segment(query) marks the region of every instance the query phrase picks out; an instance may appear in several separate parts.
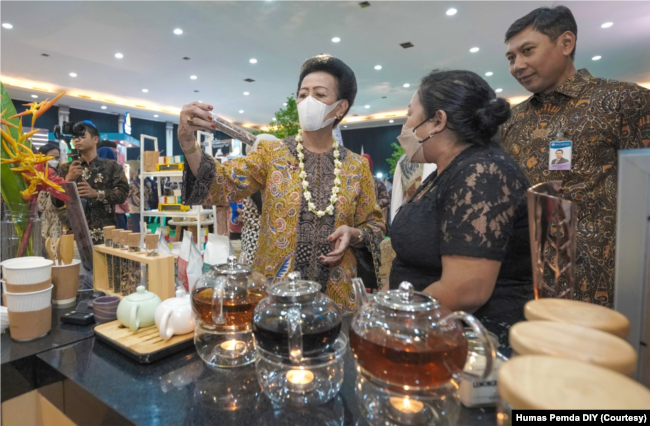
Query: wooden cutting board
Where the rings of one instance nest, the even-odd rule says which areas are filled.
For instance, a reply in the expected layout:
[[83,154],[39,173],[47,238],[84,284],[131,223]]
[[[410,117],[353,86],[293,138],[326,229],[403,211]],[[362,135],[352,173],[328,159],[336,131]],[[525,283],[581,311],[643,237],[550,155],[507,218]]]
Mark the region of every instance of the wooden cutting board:
[[101,341],[109,345],[130,358],[140,363],[147,364],[169,356],[193,345],[194,332],[181,335],[176,335],[167,341],[163,341],[156,326],[152,326],[140,329],[135,333],[128,328],[121,325],[118,320],[95,326],[95,335]]

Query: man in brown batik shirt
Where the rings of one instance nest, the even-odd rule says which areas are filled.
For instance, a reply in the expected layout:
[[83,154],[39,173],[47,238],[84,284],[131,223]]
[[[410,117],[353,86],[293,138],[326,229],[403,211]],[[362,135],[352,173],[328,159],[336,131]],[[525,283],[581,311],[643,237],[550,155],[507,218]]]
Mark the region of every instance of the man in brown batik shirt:
[[[506,33],[507,56],[511,73],[524,88],[534,95],[513,108],[511,118],[502,128],[504,149],[519,163],[532,185],[557,179],[563,182],[562,197],[578,204],[578,212],[576,275],[576,299],[613,307],[616,228],[618,149],[647,148],[650,144],[650,91],[635,84],[595,78],[585,69],[576,71],[573,63],[577,36],[577,25],[570,10],[562,5],[552,9],[541,7],[515,22]],[[570,163],[570,170],[558,170],[556,165],[551,163],[557,150],[552,147],[563,147],[563,155]],[[563,145],[550,145],[555,141],[570,141],[570,151]]]

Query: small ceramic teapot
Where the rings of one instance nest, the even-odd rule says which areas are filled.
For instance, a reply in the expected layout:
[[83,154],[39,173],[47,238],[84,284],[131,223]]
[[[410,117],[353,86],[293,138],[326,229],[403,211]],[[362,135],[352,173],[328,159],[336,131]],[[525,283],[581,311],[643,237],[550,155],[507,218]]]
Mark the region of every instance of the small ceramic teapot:
[[155,323],[159,330],[160,335],[163,340],[168,340],[174,335],[179,335],[192,332],[195,328],[194,315],[192,309],[190,295],[182,290],[176,290],[176,298],[171,298],[164,301],[157,308],[155,314]]
[[153,293],[146,290],[144,286],[138,286],[135,293],[129,295],[123,298],[117,309],[117,319],[123,326],[128,327],[135,333],[141,327],[147,327],[155,324],[155,313],[157,308],[161,303],[160,298]]

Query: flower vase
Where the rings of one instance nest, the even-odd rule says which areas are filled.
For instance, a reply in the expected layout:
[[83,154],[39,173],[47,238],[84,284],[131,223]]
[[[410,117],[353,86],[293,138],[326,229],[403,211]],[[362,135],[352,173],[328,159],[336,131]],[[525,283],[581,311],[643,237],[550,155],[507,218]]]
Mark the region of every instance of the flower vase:
[[44,251],[44,245],[43,238],[41,234],[41,222],[38,212],[38,206],[35,200],[25,203],[6,203],[0,226],[0,235],[1,257],[2,261],[14,258],[28,256],[42,256]]

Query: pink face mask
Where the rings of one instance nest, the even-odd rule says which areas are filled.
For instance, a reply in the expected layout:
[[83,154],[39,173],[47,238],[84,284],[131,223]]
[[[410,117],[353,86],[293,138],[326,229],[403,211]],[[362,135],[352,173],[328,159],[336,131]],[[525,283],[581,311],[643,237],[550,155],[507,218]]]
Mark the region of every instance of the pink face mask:
[[414,128],[409,128],[404,125],[401,134],[397,138],[409,160],[414,163],[426,163],[423,152],[423,143],[431,137],[431,135],[424,140],[420,140],[415,133],[415,131],[419,125]]

